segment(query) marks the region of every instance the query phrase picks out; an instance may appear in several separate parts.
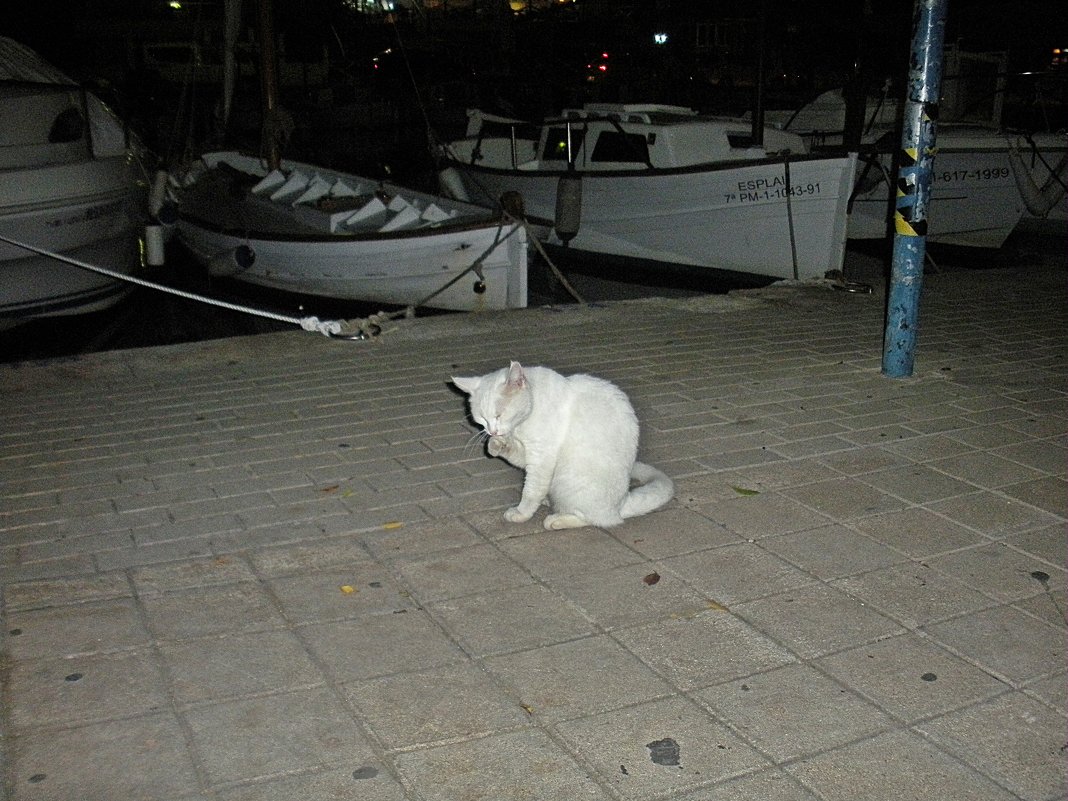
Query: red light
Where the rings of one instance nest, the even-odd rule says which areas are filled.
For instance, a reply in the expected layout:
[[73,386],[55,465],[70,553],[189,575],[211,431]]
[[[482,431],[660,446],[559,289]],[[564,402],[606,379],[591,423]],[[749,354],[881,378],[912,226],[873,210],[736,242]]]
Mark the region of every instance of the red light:
[[606,65],[602,65],[599,65],[599,70],[603,72],[605,72],[607,69]]
[[609,56],[610,55],[606,52],[602,52],[601,56],[603,59],[607,59]]

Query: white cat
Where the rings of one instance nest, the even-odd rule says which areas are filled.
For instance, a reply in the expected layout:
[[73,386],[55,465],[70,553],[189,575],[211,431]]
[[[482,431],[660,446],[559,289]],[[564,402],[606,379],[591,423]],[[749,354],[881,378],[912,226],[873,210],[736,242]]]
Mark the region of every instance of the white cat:
[[[619,388],[605,380],[582,374],[566,377],[546,367],[524,368],[514,360],[509,367],[480,377],[452,378],[452,382],[468,395],[472,417],[489,436],[488,452],[526,470],[521,501],[503,515],[510,522],[526,522],[546,499],[554,511],[543,521],[547,530],[593,525],[606,528],[620,524],[624,519],[648,513],[667,503],[675,493],[671,479],[659,470],[636,460],[640,426],[629,400]],[[641,485],[630,490],[631,480]]]

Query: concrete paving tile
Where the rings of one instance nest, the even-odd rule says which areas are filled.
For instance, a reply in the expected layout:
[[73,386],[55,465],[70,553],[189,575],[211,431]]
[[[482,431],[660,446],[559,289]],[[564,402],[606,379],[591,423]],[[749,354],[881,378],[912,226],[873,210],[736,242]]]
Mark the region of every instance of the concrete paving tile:
[[316,767],[362,765],[373,763],[375,755],[350,715],[329,691],[320,688],[243,700],[216,703],[187,710],[183,713],[190,728],[195,748],[211,784],[216,785],[275,776]]
[[343,682],[438,666],[462,660],[463,654],[421,610],[399,610],[394,614],[371,615],[352,620],[308,625],[296,630],[319,661],[338,681]]
[[145,596],[141,600],[149,630],[157,641],[179,640],[218,634],[225,632],[262,631],[284,627],[286,623],[270,598],[259,585],[247,582],[237,584],[182,590]]
[[308,657],[300,641],[287,630],[244,634],[235,634],[192,641],[161,644],[160,653],[170,678],[174,698],[178,704],[195,704],[260,693],[309,687],[322,683],[323,676]]
[[909,562],[830,582],[832,586],[911,628],[946,619],[994,605],[990,598],[956,579],[937,572],[925,564]]
[[734,605],[732,609],[739,616],[766,635],[773,637],[802,658],[808,659],[889,636],[901,630],[899,625],[865,605],[825,585],[808,585],[779,595]]
[[484,736],[496,732],[530,726],[530,717],[517,698],[510,697],[500,690],[489,676],[474,664],[467,662],[421,671],[399,674],[346,685],[343,692],[359,713],[360,720],[378,737],[387,751]]
[[830,435],[811,439],[806,439],[778,444],[769,445],[775,452],[789,459],[794,459],[824,455],[853,448],[854,444],[843,436],[835,435]]
[[96,552],[92,557],[100,570],[107,571],[194,559],[210,558],[214,553],[213,543],[214,537],[210,535],[187,538],[155,544],[140,545],[130,548],[116,549]]
[[974,485],[947,475],[925,465],[914,464],[910,466],[894,468],[866,474],[861,478],[864,482],[881,490],[915,504],[922,504],[950,497],[967,494],[974,491]]
[[1063,627],[1068,626],[1068,603],[1065,590],[1055,591],[1051,589],[1042,595],[1037,595],[1025,600],[1015,602],[1013,606],[1055,627]]
[[1045,511],[1063,518],[1068,517],[1068,483],[1063,476],[1042,477],[1001,487],[1001,491],[1010,496]]
[[675,479],[675,498],[664,510],[674,508],[676,504],[684,508],[695,509],[710,503],[739,498],[735,486],[746,486],[747,480],[743,477],[744,471],[734,469],[709,471],[708,467],[703,466],[698,474]]
[[171,715],[160,713],[137,718],[93,724],[56,731],[33,732],[19,738],[11,752],[12,801],[83,799],[137,798],[146,801],[166,801],[196,793],[199,787],[191,759],[185,747],[180,727]]
[[969,452],[975,449],[953,438],[956,431],[951,431],[944,434],[932,434],[919,436],[915,438],[888,443],[884,446],[886,450],[913,462],[924,463],[932,460]]
[[703,550],[711,547],[738,542],[740,538],[720,524],[714,523],[695,511],[679,507],[670,506],[653,513],[640,517],[629,519],[624,526],[613,529],[609,533],[623,544],[650,559],[655,559]]
[[1022,693],[1010,692],[998,697],[920,724],[917,729],[979,771],[1028,801],[1063,797],[1068,789],[1064,768],[1065,719]]
[[618,631],[612,636],[647,665],[684,691],[748,675],[795,661],[795,657],[755,628],[726,611],[709,610],[695,615],[661,621]]
[[1060,673],[1028,684],[1023,687],[1023,692],[1030,697],[1037,699],[1062,716],[1068,717],[1068,676],[1064,673]]
[[[787,457],[768,449],[768,443],[744,449],[734,450],[702,456],[692,461],[699,467],[716,472],[762,466],[770,464],[783,464],[787,461]],[[673,471],[668,475],[678,475],[678,471]],[[662,464],[670,465],[672,463],[661,460]]]
[[165,708],[168,702],[159,670],[151,653],[142,651],[59,659],[21,661],[13,663],[7,680],[10,696],[10,721],[15,727],[58,726],[68,727],[75,724],[143,714]]
[[986,450],[1012,446],[1030,439],[1027,434],[1000,424],[957,429],[946,437],[955,440],[972,448]]
[[526,535],[541,533],[545,531],[540,514],[536,514],[532,519],[522,523],[515,524],[506,522],[503,517],[505,506],[498,509],[474,511],[464,515],[463,520],[489,541],[498,541]]
[[7,583],[4,587],[4,608],[9,611],[114,599],[133,596],[132,587],[122,571],[93,575]]
[[783,490],[784,495],[836,520],[846,522],[881,513],[898,510],[905,507],[906,503],[855,478],[843,477],[835,479]]
[[710,708],[718,720],[727,722],[733,730],[779,763],[836,747],[890,728],[894,720],[874,706],[810,666],[792,664],[761,674],[706,688],[694,694],[695,698]]
[[849,476],[857,476],[885,469],[906,467],[912,463],[907,457],[900,455],[885,447],[865,447],[859,449],[828,455],[820,458],[820,462],[838,473]]
[[349,566],[372,561],[359,538],[354,535],[341,538],[314,542],[306,544],[268,548],[261,548],[247,555],[256,573],[263,577],[271,578],[336,566]]
[[813,577],[770,552],[761,545],[753,543],[739,543],[661,560],[663,566],[703,594],[721,604],[729,606],[744,601],[803,586],[813,581]]
[[807,484],[836,477],[840,474],[823,461],[835,457],[829,456],[822,457],[804,458],[781,463],[742,468],[736,472],[745,479],[736,483],[762,492]]
[[[498,547],[524,569],[543,581],[562,581],[568,577],[646,561],[642,556],[605,531],[597,528],[585,528],[580,530],[547,531],[499,541]],[[630,528],[629,523],[625,522],[616,530],[620,536],[626,536]],[[644,533],[650,527],[647,521],[640,529]]]
[[558,595],[566,599],[588,619],[607,630],[630,626],[656,619],[688,616],[709,608],[710,601],[657,564],[642,562],[605,571],[590,572],[580,575],[563,575],[549,580],[549,584]]
[[1061,525],[1055,525],[1012,536],[1006,538],[1005,543],[1011,548],[1025,552],[1058,567],[1062,567],[1068,564],[1068,540],[1065,536],[1065,527]]
[[941,801],[1013,801],[1014,795],[983,776],[976,773],[915,734],[899,731],[885,734],[824,753],[790,765],[785,770],[827,801],[854,801],[858,799],[918,799],[937,798]]
[[472,654],[479,656],[517,651],[586,636],[594,632],[594,627],[578,610],[543,586],[533,584],[483,594],[442,601],[428,605],[428,609],[457,640]]
[[921,507],[911,507],[894,512],[856,520],[852,525],[877,541],[901,552],[914,559],[920,559],[977,545],[986,541],[974,532]]
[[395,760],[404,782],[426,801],[455,801],[459,799],[482,799],[535,798],[541,801],[609,801],[610,795],[586,775],[586,771],[566,752],[541,731],[522,731],[398,754]]
[[891,443],[921,436],[919,433],[904,425],[888,425],[877,428],[864,429],[843,434],[841,437],[857,445],[864,446],[883,446]]
[[672,688],[611,638],[601,635],[486,659],[484,667],[498,678],[536,719],[554,721],[576,718],[670,695]]
[[815,663],[822,669],[832,674],[842,683],[867,698],[898,719],[909,723],[936,716],[1003,692],[1007,686],[988,673],[938,647],[928,640],[913,634],[899,636],[821,658]]
[[778,768],[772,768],[755,773],[745,777],[673,796],[674,801],[817,801],[814,795],[800,786],[793,778]]
[[984,488],[993,489],[1045,477],[1040,471],[1034,469],[995,455],[988,451],[978,451],[931,461],[927,465],[950,476],[966,481]]
[[925,633],[953,651],[974,662],[985,670],[1017,686],[1062,670],[1065,662],[1066,645],[1063,628],[1058,630],[1012,607],[997,607],[926,627]]
[[[711,504],[696,507],[698,511],[713,521],[723,525],[743,538],[759,540],[767,536],[812,528],[829,522],[827,517],[778,492],[761,492],[757,495],[746,495],[733,491],[735,497]],[[752,491],[750,487],[742,485],[741,490]],[[783,490],[784,494],[792,490]]]
[[737,776],[767,763],[762,757],[728,729],[684,699],[672,698],[654,701],[559,724],[557,729],[573,751],[591,764],[603,780],[623,799],[644,799],[672,794],[704,784]]
[[410,589],[413,595],[424,603],[530,584],[533,580],[523,568],[492,545],[484,544],[435,553],[426,557],[416,556],[400,557],[391,565]]
[[469,525],[458,519],[446,520],[389,527],[382,530],[364,533],[360,537],[360,541],[371,554],[378,558],[387,560],[404,556],[425,554],[440,551],[477,545],[484,541]]
[[353,767],[354,763],[339,769],[331,769],[259,782],[220,791],[215,794],[222,801],[293,801],[300,798],[309,801],[326,801],[330,799],[363,798],[379,801],[405,801],[407,797],[401,784],[379,763],[370,762]]
[[[433,489],[433,496],[416,501],[427,517],[433,519],[444,519],[450,517],[466,516],[490,510],[497,510],[501,528],[516,525],[503,521],[503,512],[518,502],[520,492],[518,484],[515,488],[493,488],[456,497],[446,496],[441,490]],[[536,513],[537,523],[541,525],[542,513]],[[487,535],[491,539],[495,539],[491,535]],[[501,530],[501,535],[506,535]]]
[[1055,515],[996,492],[982,492],[927,504],[927,508],[954,521],[977,531],[988,537],[997,539],[1027,530],[1057,523],[1064,525]]
[[343,620],[371,614],[384,614],[416,608],[416,604],[407,591],[391,577],[389,571],[382,565],[372,562],[363,562],[350,567],[325,569],[271,579],[266,583],[278,601],[287,619],[296,624]]
[[817,577],[826,580],[868,571],[903,561],[905,556],[867,537],[853,528],[837,524],[832,524],[800,532],[766,539],[761,542],[761,546]]
[[134,569],[131,574],[136,589],[141,594],[246,581],[257,581],[257,578],[245,561],[238,557],[224,556],[210,559],[197,559],[171,564],[147,566]]
[[1036,559],[1029,554],[1007,547],[1005,543],[999,542],[955,552],[927,559],[925,563],[935,570],[952,577],[996,599],[1003,601],[1023,599],[1041,593],[1048,582],[1052,581],[1054,586],[1065,586],[1066,573],[1064,569]]
[[12,612],[6,616],[7,648],[9,657],[16,660],[106,653],[131,649],[148,643],[150,637],[142,624],[133,600],[119,599],[82,604]]
[[4,565],[0,570],[0,583],[67,577],[92,574],[98,572],[98,562],[89,554],[80,554],[75,556],[25,563],[18,559],[16,550],[13,564]]

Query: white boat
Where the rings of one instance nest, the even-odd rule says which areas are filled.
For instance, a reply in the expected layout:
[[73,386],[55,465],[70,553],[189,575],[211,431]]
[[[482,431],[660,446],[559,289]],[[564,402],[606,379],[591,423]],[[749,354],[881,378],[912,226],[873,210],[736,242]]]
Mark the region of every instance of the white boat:
[[175,177],[178,219],[177,238],[213,273],[239,281],[294,293],[395,305],[467,311],[526,307],[527,300],[527,245],[525,227],[497,211],[299,162],[285,160],[273,171],[258,157],[228,151],[207,153]]
[[[929,242],[998,249],[1024,217],[1065,220],[1068,209],[1064,188],[1068,177],[1068,136],[1064,133],[1026,133],[1004,129],[1001,119],[1006,69],[1006,53],[969,53],[947,45],[945,56],[943,95],[940,99],[931,195],[927,216],[927,238]],[[889,82],[880,96],[867,99],[861,128],[862,158],[851,207],[848,236],[852,239],[885,239],[896,193],[895,156],[900,148],[901,103],[889,95]],[[796,111],[766,111],[765,122],[801,135],[812,150],[830,152],[842,147],[846,122],[846,102],[842,90],[830,90]]]
[[640,266],[677,265],[768,279],[821,277],[842,267],[846,240],[846,206],[854,178],[856,155],[812,155],[799,136],[766,128],[763,145],[754,145],[752,125],[745,120],[706,116],[677,106],[589,104],[534,126],[470,110],[467,136],[443,146],[442,186],[452,197],[495,205],[506,192],[519,193],[526,215],[553,229],[546,241],[583,253],[611,257],[614,265],[637,259]]
[[12,245],[16,241],[126,274],[138,270],[141,264],[140,240],[146,219],[147,180],[138,163],[138,146],[128,138],[121,125],[98,99],[87,93],[28,48],[0,36],[0,236],[9,241],[0,241],[0,329],[38,318],[86,313],[106,309],[119,301],[128,290],[124,283]]

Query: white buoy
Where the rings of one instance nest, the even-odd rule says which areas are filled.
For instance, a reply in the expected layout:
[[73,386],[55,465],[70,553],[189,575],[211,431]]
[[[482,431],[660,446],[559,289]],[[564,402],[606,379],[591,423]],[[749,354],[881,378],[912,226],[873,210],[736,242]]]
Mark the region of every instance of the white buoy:
[[466,202],[470,202],[470,198],[464,186],[459,172],[454,167],[446,167],[438,173],[439,184],[444,194],[454,199]]
[[165,254],[163,226],[159,224],[150,224],[145,226],[145,254],[146,262],[149,266],[156,267],[164,265],[165,261]]
[[167,199],[166,192],[169,177],[167,171],[159,170],[155,175],[150,190],[148,198],[148,204],[149,212],[154,218],[158,218],[160,213]]
[[582,189],[581,177],[571,174],[563,174],[558,181],[554,226],[556,234],[565,245],[579,233],[581,221]]

